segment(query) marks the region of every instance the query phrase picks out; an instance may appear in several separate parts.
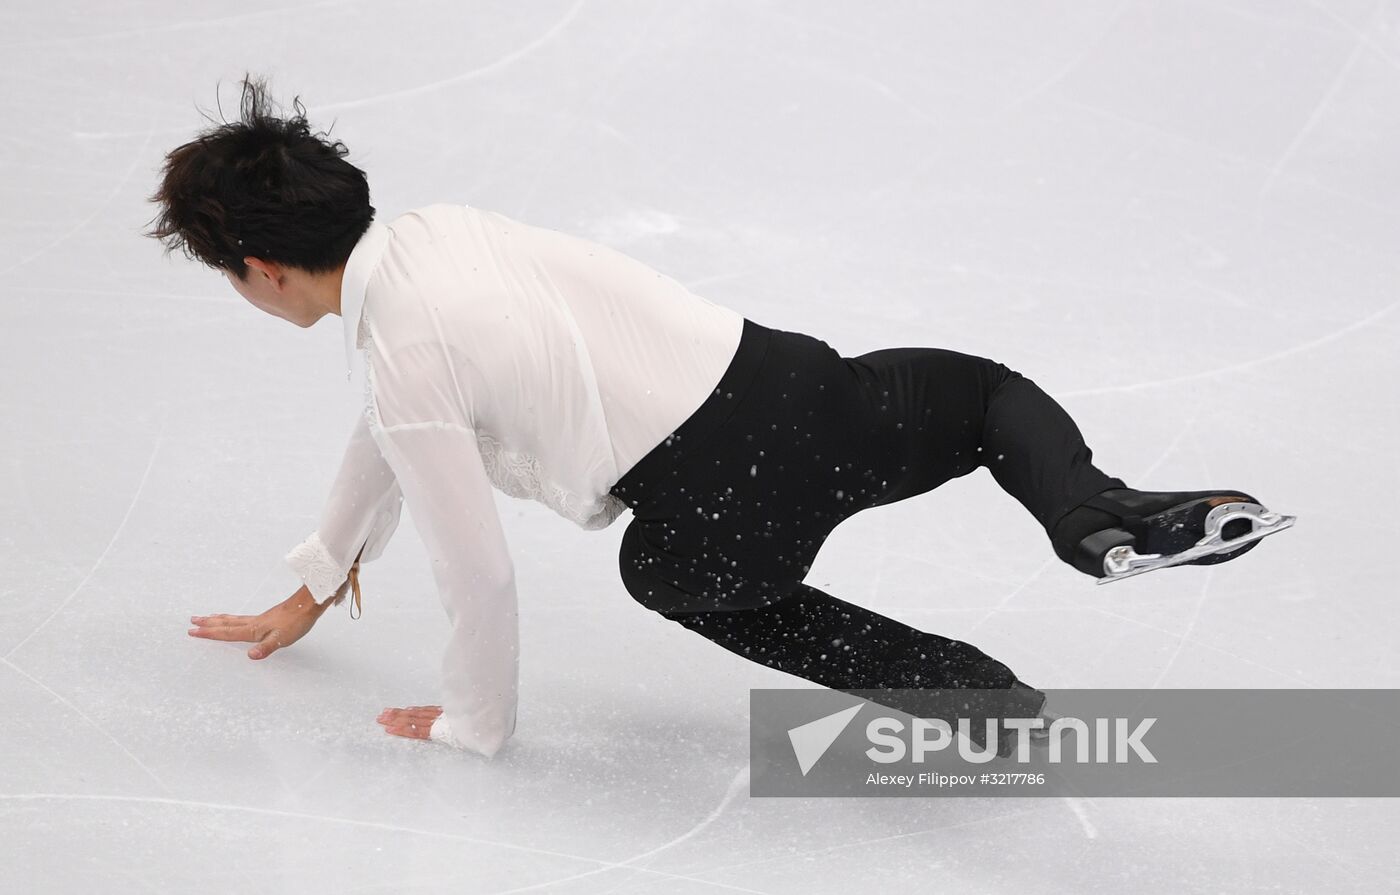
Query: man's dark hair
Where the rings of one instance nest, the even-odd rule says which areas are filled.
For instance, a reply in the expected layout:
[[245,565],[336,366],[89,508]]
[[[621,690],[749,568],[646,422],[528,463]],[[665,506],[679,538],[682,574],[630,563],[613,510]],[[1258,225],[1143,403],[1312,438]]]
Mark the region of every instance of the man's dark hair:
[[374,217],[365,172],[345,160],[348,151],[342,142],[311,132],[299,97],[293,98],[293,115],[281,118],[268,96],[265,80],[245,75],[242,84],[240,121],[224,122],[166,154],[160,189],[148,199],[161,207],[146,235],[163,241],[166,255],[176,249],[212,268],[228,270],[241,280],[247,275],[243,257],[251,256],[317,273],[329,272],[343,265]]

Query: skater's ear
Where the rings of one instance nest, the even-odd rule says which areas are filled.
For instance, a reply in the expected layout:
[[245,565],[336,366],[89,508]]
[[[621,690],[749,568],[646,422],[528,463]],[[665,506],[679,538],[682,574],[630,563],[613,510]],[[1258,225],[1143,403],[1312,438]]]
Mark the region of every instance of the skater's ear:
[[274,261],[267,261],[251,256],[247,256],[242,260],[246,266],[246,273],[243,282],[246,283],[255,278],[270,286],[277,294],[283,292],[286,284],[286,266]]

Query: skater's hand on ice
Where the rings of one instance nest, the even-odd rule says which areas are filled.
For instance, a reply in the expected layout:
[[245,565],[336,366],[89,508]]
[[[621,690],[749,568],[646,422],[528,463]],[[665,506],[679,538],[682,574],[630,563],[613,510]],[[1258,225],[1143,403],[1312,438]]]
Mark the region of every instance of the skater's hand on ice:
[[253,659],[263,659],[282,647],[292,645],[311,629],[329,604],[318,604],[304,585],[284,602],[256,616],[246,616],[224,614],[192,617],[190,621],[197,626],[188,630],[190,636],[213,640],[251,642],[257,644],[246,653]]
[[385,729],[386,733],[411,738],[429,739],[432,725],[438,716],[442,714],[442,708],[438,706],[415,706],[406,708],[386,708],[379,716],[377,720]]

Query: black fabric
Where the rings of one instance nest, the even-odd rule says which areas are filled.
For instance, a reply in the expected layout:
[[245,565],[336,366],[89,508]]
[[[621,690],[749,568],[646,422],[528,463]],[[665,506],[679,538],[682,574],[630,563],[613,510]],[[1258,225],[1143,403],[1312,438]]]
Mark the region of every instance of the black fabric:
[[929,346],[888,348],[849,358],[810,335],[768,328],[747,319],[738,351],[715,389],[697,411],[611,488],[635,513],[623,536],[618,564],[624,585],[636,601],[743,657],[837,689],[1009,687],[1017,680],[1009,668],[970,644],[923,632],[833,596],[802,582],[823,542],[840,522],[856,512],[921,494],[986,465],[1000,485],[1034,515],[1048,534],[1063,515],[1090,496],[1125,484],[1093,467],[1091,451],[1067,413],[1029,379],[995,361]]

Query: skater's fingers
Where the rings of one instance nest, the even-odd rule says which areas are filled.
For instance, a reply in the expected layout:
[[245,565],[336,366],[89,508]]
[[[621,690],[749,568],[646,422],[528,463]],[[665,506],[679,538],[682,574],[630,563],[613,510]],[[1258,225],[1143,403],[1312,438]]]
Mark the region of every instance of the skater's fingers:
[[409,738],[430,739],[431,721],[427,720],[408,717],[400,717],[399,719],[385,724],[385,731],[390,734]]
[[441,713],[441,709],[436,707],[412,707],[397,711],[397,717],[409,719],[419,723],[432,721]]
[[253,641],[258,639],[251,631],[249,626],[245,624],[210,626],[204,625],[190,629],[188,633],[192,636],[207,639],[223,641]]
[[249,657],[253,659],[262,659],[267,657],[284,645],[281,638],[281,632],[274,628],[265,635],[248,653]]
[[250,621],[252,617],[239,615],[217,614],[219,615],[192,617],[190,622],[207,627],[218,627],[231,625],[244,624]]
[[418,706],[406,708],[386,708],[378,717],[379,723],[389,726],[400,724],[416,724],[422,727],[426,725],[430,727],[432,723],[442,712],[442,708],[438,706]]
[[418,714],[413,709],[409,708],[388,707],[384,709],[380,716],[382,718],[386,717],[391,718],[405,717],[409,715]]

